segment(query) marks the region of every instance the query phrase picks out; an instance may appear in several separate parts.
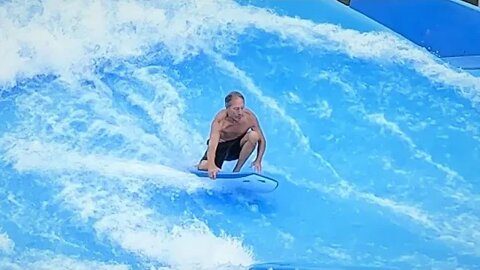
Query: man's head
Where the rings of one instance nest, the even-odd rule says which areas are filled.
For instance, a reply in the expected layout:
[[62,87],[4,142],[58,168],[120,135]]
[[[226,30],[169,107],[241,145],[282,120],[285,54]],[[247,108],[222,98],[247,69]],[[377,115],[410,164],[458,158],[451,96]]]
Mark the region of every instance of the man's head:
[[236,91],[231,91],[225,98],[225,106],[227,110],[227,114],[232,118],[236,120],[240,120],[243,116],[244,109],[244,105],[245,101],[243,96],[240,92]]

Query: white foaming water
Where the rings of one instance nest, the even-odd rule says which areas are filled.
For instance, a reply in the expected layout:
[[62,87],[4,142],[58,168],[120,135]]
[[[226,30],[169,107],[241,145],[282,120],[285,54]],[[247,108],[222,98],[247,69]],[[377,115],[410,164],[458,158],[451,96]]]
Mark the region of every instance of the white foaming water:
[[182,92],[187,88],[182,85],[173,86],[165,75],[161,74],[154,75],[146,69],[136,70],[138,78],[151,85],[155,86],[156,93],[160,93],[151,101],[143,99],[137,95],[132,94],[133,104],[140,106],[146,111],[150,119],[159,126],[159,132],[169,138],[172,146],[176,147],[183,153],[188,154],[187,159],[192,159],[201,155],[201,151],[197,146],[203,144],[203,138],[197,133],[190,128],[182,115],[186,106],[184,101],[180,96],[179,92]]
[[[399,126],[392,122],[387,120],[383,114],[372,114],[367,115],[367,119],[372,122],[393,133],[409,146],[410,150],[416,158],[422,160],[438,169],[446,175],[446,185],[439,187],[439,191],[447,198],[455,200],[455,202],[464,206],[468,205],[474,208],[477,206],[480,200],[480,196],[471,190],[473,190],[473,186],[454,170],[446,165],[436,162],[432,156],[426,152],[421,150],[417,146],[399,127]],[[480,223],[480,220],[479,220],[474,223]]]
[[452,181],[455,179],[462,180],[460,181],[465,182],[464,180],[458,173],[444,165],[436,163],[432,158],[432,156],[425,152],[417,149],[418,148],[412,140],[412,139],[405,134],[399,127],[396,123],[387,120],[383,114],[371,114],[367,115],[367,120],[368,120],[395,134],[397,136],[403,141],[408,144],[411,149],[415,152],[415,157],[422,159],[431,164],[440,170],[447,174],[447,180]]
[[298,139],[301,146],[304,151],[313,156],[321,162],[321,165],[328,169],[336,179],[342,179],[342,178],[332,164],[328,161],[319,153],[312,150],[309,142],[309,138],[303,133],[302,129],[296,120],[288,114],[284,108],[282,107],[271,97],[264,95],[260,89],[255,84],[252,79],[245,74],[245,72],[236,67],[233,63],[221,58],[217,55],[212,55],[217,65],[231,74],[231,76],[235,78],[241,82],[246,90],[250,92],[266,107],[281,117],[282,120],[286,122]]
[[131,269],[129,266],[121,264],[106,263],[93,261],[83,260],[67,256],[54,254],[50,252],[31,250],[26,254],[18,256],[14,258],[0,258],[0,270],[23,270],[27,269],[44,270],[89,270],[93,269],[104,270],[127,270]]
[[[416,158],[425,162],[433,166],[442,172],[446,174],[446,187],[442,186],[439,191],[447,198],[453,199],[458,203],[475,207],[478,203],[479,198],[472,190],[472,185],[467,181],[457,172],[446,165],[436,162],[432,156],[426,152],[421,150],[409,136],[402,131],[396,123],[386,119],[383,113],[371,113],[367,112],[363,103],[361,102],[352,86],[343,81],[336,73],[325,73],[319,74],[318,78],[332,82],[340,86],[347,95],[353,101],[355,105],[353,110],[357,113],[362,116],[363,119],[377,125],[383,130],[387,130],[408,145],[409,149]],[[407,172],[400,170],[396,170],[397,173],[404,174]],[[388,161],[386,165],[388,166]]]
[[[145,193],[144,185],[152,185],[158,188],[176,188],[192,193],[203,183],[189,175],[163,165],[139,161],[126,154],[130,152],[137,156],[168,158],[171,153],[164,145],[168,141],[174,143],[186,154],[193,153],[191,145],[198,144],[199,136],[182,124],[183,101],[178,95],[178,90],[163,76],[153,76],[141,70],[136,71],[136,76],[156,87],[153,100],[146,97],[139,91],[125,91],[126,99],[131,105],[141,107],[154,124],[159,127],[160,139],[147,133],[138,125],[135,117],[121,112],[111,104],[112,91],[88,73],[89,61],[101,55],[113,58],[137,55],[137,48],[144,46],[129,35],[109,29],[101,33],[102,27],[93,29],[85,25],[89,17],[62,11],[55,2],[47,2],[41,17],[32,19],[33,26],[39,20],[61,17],[58,25],[68,31],[55,32],[45,47],[37,40],[31,42],[36,54],[32,56],[30,67],[15,74],[31,75],[48,72],[59,73],[66,81],[83,71],[87,72],[81,76],[91,78],[98,88],[89,92],[82,89],[68,89],[65,95],[56,96],[54,92],[29,93],[17,101],[19,112],[24,116],[17,132],[35,135],[27,140],[18,139],[24,135],[11,134],[3,137],[2,144],[7,154],[2,158],[19,171],[33,171],[52,175],[52,181],[63,188],[59,196],[66,206],[74,210],[82,220],[93,220],[96,232],[124,249],[148,260],[169,265],[174,269],[216,269],[233,265],[247,265],[253,262],[252,252],[233,236],[214,234],[202,221],[186,222],[193,217],[178,217],[160,216],[133,195]],[[117,16],[110,21],[155,20],[161,24],[161,16],[152,15],[153,19],[145,15],[146,8],[132,3],[120,3]],[[99,136],[120,136],[124,142],[122,148],[102,150],[101,146],[95,146],[94,141]],[[108,13],[109,7],[102,7],[100,3],[79,2],[65,6],[70,12],[81,8],[75,5],[87,5],[82,9],[91,14]],[[65,58],[61,50],[56,54],[40,49],[50,49],[53,44],[63,45],[65,51],[73,50],[77,53]],[[89,29],[99,34],[88,35],[85,40],[76,37]],[[83,131],[71,128],[73,123],[88,123]],[[120,196],[113,188],[122,188],[129,191]],[[89,44],[100,45],[95,53],[91,53]],[[28,33],[35,30],[30,23],[24,31]],[[150,37],[152,29],[146,29],[142,36]],[[85,172],[92,172],[101,177],[85,176]],[[69,25],[70,18],[79,18],[77,22]],[[193,243],[201,243],[203,248],[194,248]],[[14,66],[1,67],[14,72]],[[116,33],[124,37],[111,37],[110,33]],[[163,32],[167,25],[157,25]],[[88,110],[80,108],[86,104],[89,106]],[[69,108],[78,108],[73,114]],[[72,38],[79,42],[66,42]],[[114,182],[121,185],[112,187]],[[110,48],[109,43],[117,45]],[[123,91],[120,87],[114,91]]]
[[409,137],[400,129],[398,125],[393,122],[387,120],[383,114],[371,114],[367,115],[367,119],[372,122],[393,133],[397,136],[409,146],[414,152],[416,157],[424,160],[446,174],[447,175],[447,179],[450,183],[455,180],[461,181],[465,185],[469,185],[457,172],[446,166],[435,162],[430,154],[420,150],[418,148],[415,144],[410,137]]
[[[285,175],[285,179],[293,184],[316,190],[328,196],[347,198],[357,200],[381,207],[389,210],[397,216],[409,218],[413,223],[421,226],[426,230],[425,235],[430,235],[429,231],[433,231],[436,238],[465,250],[465,254],[480,254],[477,243],[480,241],[480,235],[475,228],[480,225],[480,221],[469,215],[461,215],[452,219],[450,216],[439,213],[435,214],[430,214],[417,205],[396,201],[370,193],[360,191],[358,187],[344,180],[334,185],[328,185],[319,180],[313,181],[296,177],[292,180],[294,177],[287,172],[273,166],[269,170]],[[355,255],[355,251],[337,247],[333,248],[319,242],[320,246],[317,251],[323,254],[342,262],[353,262],[360,259],[368,254],[363,253],[359,253]],[[387,261],[381,258],[375,258],[376,261],[386,266],[391,265],[392,261],[416,261],[411,265],[416,265],[424,261],[429,261],[422,265],[429,265],[444,266],[452,264],[452,262],[443,260],[435,260],[427,256],[424,257],[420,260],[415,260],[419,256],[423,256],[418,254],[412,257],[402,257],[394,260],[390,259]],[[458,267],[454,262],[452,268]]]
[[480,79],[467,73],[452,69],[436,60],[426,52],[389,33],[363,33],[329,24],[316,24],[311,21],[275,15],[268,11],[252,7],[243,7],[231,1],[204,0],[200,1],[181,1],[173,4],[161,3],[155,5],[122,1],[118,2],[74,1],[67,2],[52,0],[27,4],[14,1],[3,4],[0,10],[0,20],[4,37],[0,49],[4,60],[0,66],[1,81],[5,85],[12,84],[17,76],[30,76],[51,72],[69,77],[73,74],[87,74],[98,57],[106,57],[111,59],[136,56],[140,55],[156,44],[163,44],[168,52],[177,62],[204,50],[226,52],[232,48],[236,37],[250,27],[274,33],[293,44],[316,47],[345,53],[352,57],[372,59],[376,61],[409,64],[421,74],[437,82],[443,83],[460,90],[463,95],[476,103],[479,99]]
[[246,75],[245,72],[236,67],[234,63],[228,61],[222,58],[218,55],[212,55],[217,65],[231,74],[231,76],[239,80],[243,85],[246,90],[252,93],[264,106],[273,111],[281,117],[281,119],[288,123],[292,130],[298,138],[301,145],[305,148],[309,148],[309,140],[303,133],[300,127],[297,122],[293,117],[289,116],[285,109],[280,106],[276,100],[271,97],[264,95],[260,88],[257,87],[251,78]]
[[353,261],[351,256],[348,251],[338,248],[326,246],[324,246],[320,249],[320,253],[332,258],[333,258],[337,261],[340,261],[346,264],[346,263],[350,263]]
[[480,251],[478,243],[480,243],[480,235],[475,228],[480,226],[480,220],[468,214],[463,214],[452,218],[447,214],[438,213],[434,214],[424,210],[419,206],[396,201],[369,193],[363,192],[353,185],[345,180],[340,181],[337,185],[327,185],[306,180],[298,180],[296,183],[306,187],[316,189],[324,194],[356,199],[391,210],[394,214],[403,216],[408,218],[415,223],[421,226],[428,231],[433,231],[437,239],[447,242],[452,245],[456,245],[464,250],[466,254],[480,255]]
[[297,104],[301,103],[301,101],[300,97],[296,94],[292,92],[287,92],[289,93],[286,93],[287,98],[289,102],[293,104]]
[[[134,116],[127,115],[111,105],[111,90],[96,78],[93,71],[98,58],[126,59],[150,52],[155,45],[162,45],[161,53],[177,62],[203,52],[214,58],[219,67],[229,72],[243,84],[250,92],[291,126],[300,143],[340,180],[340,188],[328,189],[322,188],[325,193],[355,197],[405,215],[446,239],[460,232],[461,238],[452,240],[467,244],[469,228],[462,230],[460,226],[464,220],[471,226],[478,224],[469,217],[461,217],[440,227],[446,218],[429,216],[420,209],[358,191],[340,176],[333,166],[318,153],[311,150],[307,139],[298,123],[272,98],[266,96],[244,72],[221,56],[235,49],[236,38],[248,28],[256,28],[279,36],[294,46],[318,48],[341,52],[353,57],[411,65],[416,71],[436,82],[443,83],[458,89],[473,102],[479,102],[480,80],[471,75],[448,68],[423,51],[389,34],[383,33],[361,33],[328,24],[316,24],[310,21],[278,16],[261,9],[240,6],[230,1],[181,1],[171,4],[162,3],[152,4],[128,2],[51,1],[25,3],[13,1],[3,4],[0,9],[0,20],[2,39],[0,46],[0,81],[2,85],[14,85],[17,78],[50,73],[59,74],[64,81],[74,82],[79,78],[93,80],[99,89],[57,99],[33,92],[16,104],[30,116],[21,124],[26,130],[23,135],[34,134],[33,138],[17,140],[25,136],[3,136],[3,148],[8,149],[5,159],[21,171],[38,171],[61,176],[54,181],[64,188],[59,197],[83,219],[93,219],[96,232],[124,249],[154,261],[161,261],[180,269],[213,268],[226,264],[246,265],[253,261],[252,251],[233,236],[214,235],[204,223],[189,216],[177,223],[169,215],[160,216],[129,193],[141,192],[145,179],[154,186],[193,190],[199,187],[185,175],[169,166],[140,161],[145,155],[155,162],[168,163],[169,151],[164,142],[179,142],[180,150],[188,152],[190,147],[198,142],[199,134],[193,134],[194,141],[190,143],[189,128],[181,119],[183,104],[177,89],[164,75],[153,76],[142,69],[134,75],[158,87],[153,101],[139,92],[123,91],[129,104],[142,107],[152,122],[158,126],[162,134],[160,139],[142,129]],[[91,141],[99,135],[106,136],[119,135],[124,141],[121,149],[110,149],[92,145]],[[90,114],[102,116],[95,118],[79,110],[71,114],[67,107],[93,102]],[[91,123],[84,132],[72,131],[70,125],[76,121]],[[120,195],[110,189],[113,181],[117,181],[130,192]],[[103,178],[94,180],[78,173],[79,170],[93,172]],[[200,241],[207,249],[201,250],[190,248],[195,241]],[[64,136],[75,138],[72,144],[57,138]],[[291,103],[299,103],[299,97],[291,94]],[[38,127],[40,121],[53,129]],[[341,253],[336,257],[348,259],[348,254]],[[469,249],[476,250],[477,239]],[[110,188],[104,190],[98,181]],[[178,183],[179,177],[188,181]]]
[[295,237],[292,235],[288,233],[284,232],[280,230],[278,230],[278,233],[283,241],[284,245],[284,247],[288,249],[291,248],[292,243],[295,241]]
[[[115,177],[121,180],[129,180],[128,186],[131,188],[139,189],[148,184],[152,184],[160,188],[166,187],[177,188],[191,192],[196,190],[201,187],[208,188],[207,182],[198,181],[192,174],[159,164],[148,163],[135,160],[128,160],[110,156],[105,156],[80,153],[66,150],[63,145],[42,143],[37,141],[30,141],[15,139],[3,158],[7,161],[14,161],[14,166],[16,170],[21,171],[54,172],[58,174],[65,172],[94,172],[107,177]],[[139,179],[136,182],[132,181],[133,178]]]
[[315,105],[313,107],[306,109],[317,117],[321,119],[330,117],[332,113],[332,109],[329,105],[327,101],[323,100],[321,101],[317,100]]
[[4,233],[0,233],[0,253],[11,253],[13,250],[15,245],[13,241],[9,238],[8,234]]
[[[252,252],[242,245],[242,241],[227,235],[215,235],[204,223],[189,216],[184,217],[161,215],[148,207],[135,196],[148,197],[147,185],[159,188],[172,188],[193,192],[199,188],[208,188],[209,182],[202,182],[191,175],[164,165],[151,163],[104,154],[92,154],[91,139],[95,133],[89,130],[83,132],[75,131],[68,127],[68,123],[78,120],[78,113],[67,117],[63,112],[65,108],[74,107],[78,102],[70,97],[65,101],[59,102],[53,98],[34,93],[23,97],[18,103],[20,112],[24,112],[26,116],[17,130],[18,134],[12,133],[3,136],[1,145],[5,153],[3,160],[20,172],[30,171],[50,175],[52,183],[61,187],[62,191],[59,196],[64,205],[72,209],[83,221],[94,220],[94,228],[98,235],[104,237],[126,250],[152,261],[162,262],[176,269],[216,269],[220,267],[232,265],[247,265],[253,262]],[[94,95],[90,100],[94,108],[100,108],[104,114],[94,114],[123,123],[123,132],[119,133],[134,141],[134,136],[130,131],[140,130],[133,119],[129,121],[120,121],[126,118],[110,106],[98,106],[103,100]],[[131,92],[135,104],[144,103],[151,118],[158,124],[178,128],[182,122],[177,113],[165,114],[159,117],[165,110],[159,110],[143,100],[141,96]],[[186,142],[194,134],[173,128],[171,132],[162,132],[162,140]],[[39,118],[52,125],[52,129],[46,130],[40,126],[41,132],[34,132]],[[116,134],[115,124],[105,125],[98,120],[100,127]],[[160,104],[164,101],[174,106],[166,91],[166,98],[160,98],[152,104]],[[70,133],[72,139],[68,141],[56,140],[57,136]],[[37,134],[27,140],[19,138],[23,132]],[[205,249],[192,248],[192,243],[201,242]],[[156,151],[168,158],[168,152],[163,152],[161,148]],[[134,142],[139,146],[146,146],[141,142]],[[67,102],[70,106],[62,106],[62,102]],[[35,103],[37,110],[30,110]],[[172,111],[177,107],[171,106]],[[121,150],[117,155],[122,156]]]
[[[145,179],[152,178],[153,184],[161,187],[172,186],[183,188],[190,182],[194,182],[185,174],[163,166],[147,166],[143,164],[130,164],[129,162],[91,156],[84,156],[59,150],[59,146],[51,145],[47,146],[18,140],[19,147],[15,146],[9,149],[5,158],[14,164],[18,171],[31,170],[58,175],[55,182],[63,188],[59,195],[65,206],[72,208],[82,221],[94,220],[93,227],[100,238],[106,237],[121,247],[149,260],[161,262],[177,269],[213,269],[225,265],[247,265],[253,262],[251,251],[244,247],[239,239],[226,235],[216,235],[202,222],[191,217],[184,221],[183,225],[176,222],[180,217],[159,216],[154,210],[143,205],[134,195],[149,192],[141,189],[141,185],[149,184]],[[106,177],[85,176],[84,173],[92,170]],[[121,193],[114,191],[124,185],[127,192]],[[203,248],[199,249],[192,243],[200,243]]]
[[[313,182],[298,180],[293,181],[288,173],[283,172],[284,177],[294,184],[316,189],[326,194],[340,196],[346,198],[353,198],[391,210],[394,213],[407,217],[415,223],[420,225],[428,231],[433,231],[438,239],[454,244],[459,244],[467,253],[480,254],[476,244],[472,244],[472,240],[477,244],[480,240],[471,228],[462,225],[465,220],[451,219],[447,216],[440,215],[436,216],[432,216],[427,212],[416,206],[412,206],[405,203],[395,201],[387,198],[383,198],[372,194],[359,191],[359,189],[342,177],[328,161],[319,153],[312,150],[308,141],[309,141],[296,121],[286,113],[285,109],[281,108],[275,100],[270,97],[264,95],[261,91],[247,75],[232,63],[218,57],[218,55],[213,55],[214,59],[219,67],[229,72],[244,85],[245,89],[249,91],[253,94],[269,109],[276,113],[287,123],[298,138],[306,152],[318,159],[327,168],[339,182],[335,185],[327,185],[322,181]],[[468,224],[475,227],[480,221],[468,215]],[[350,98],[355,98],[354,90],[348,86]],[[362,105],[359,112],[367,118],[367,114]],[[275,170],[281,173],[282,170]],[[461,196],[459,199],[466,198]],[[474,238],[471,237],[473,233]]]
[[[107,101],[110,95],[102,95],[107,91],[90,93],[77,99],[70,95],[60,98],[51,93],[45,91],[23,95],[17,102],[19,114],[24,116],[15,132],[4,135],[0,144],[5,152],[3,160],[20,172],[35,172],[48,175],[54,185],[60,186],[59,199],[84,222],[93,221],[93,228],[101,239],[106,239],[146,260],[167,265],[173,269],[215,269],[226,267],[248,265],[253,262],[252,251],[243,245],[241,239],[224,234],[216,235],[201,221],[191,216],[170,216],[147,207],[141,198],[148,198],[151,187],[176,189],[190,193],[202,188],[209,188],[210,182],[203,182],[189,174],[165,165],[137,160],[131,156],[143,156],[134,152],[130,154],[122,149],[102,149],[93,144],[97,134],[120,135],[127,144],[143,153],[154,153],[168,159],[171,152],[161,147],[149,149],[148,145],[161,145],[168,141],[177,143],[184,152],[187,144],[195,142],[196,135],[186,126],[182,126],[182,100],[164,77],[147,79],[158,87],[158,92],[150,102],[141,93],[129,92],[126,96],[131,104],[142,106],[156,125],[170,130],[161,130],[160,139],[155,136],[147,136],[134,117],[121,112]],[[90,118],[94,118],[92,126],[82,130],[72,129],[71,123],[82,121],[86,123],[90,122]],[[87,99],[92,110],[80,110],[68,114],[69,108],[75,108]],[[192,244],[200,242],[204,248],[195,248]],[[137,134],[147,137],[146,141],[138,140]],[[52,128],[46,128],[43,123],[47,123]],[[69,136],[65,141],[61,136]]]

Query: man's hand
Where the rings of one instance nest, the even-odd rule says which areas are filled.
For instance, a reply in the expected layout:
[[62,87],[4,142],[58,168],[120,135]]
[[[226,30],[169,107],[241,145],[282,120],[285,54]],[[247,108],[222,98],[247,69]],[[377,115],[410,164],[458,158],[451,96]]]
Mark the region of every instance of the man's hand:
[[252,166],[253,166],[256,172],[260,173],[262,169],[261,161],[260,160],[256,160],[252,162]]
[[215,179],[217,174],[220,170],[214,163],[213,165],[209,166],[208,169],[208,174],[211,179]]

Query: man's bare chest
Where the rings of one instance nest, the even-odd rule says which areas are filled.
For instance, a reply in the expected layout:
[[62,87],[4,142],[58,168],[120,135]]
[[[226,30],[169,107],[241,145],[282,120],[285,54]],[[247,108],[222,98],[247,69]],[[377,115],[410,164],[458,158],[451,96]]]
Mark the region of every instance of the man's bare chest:
[[227,141],[235,139],[244,134],[248,131],[248,129],[252,127],[252,124],[246,119],[240,122],[236,123],[232,123],[228,121],[224,121],[224,123],[222,123],[222,128],[220,134],[220,141]]

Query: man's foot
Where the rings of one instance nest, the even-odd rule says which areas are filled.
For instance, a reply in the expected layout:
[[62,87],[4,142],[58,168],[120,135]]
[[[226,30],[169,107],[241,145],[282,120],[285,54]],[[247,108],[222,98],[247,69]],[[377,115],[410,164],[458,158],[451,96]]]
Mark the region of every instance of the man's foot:
[[197,169],[200,170],[208,170],[208,164],[207,160],[203,160],[197,165]]

